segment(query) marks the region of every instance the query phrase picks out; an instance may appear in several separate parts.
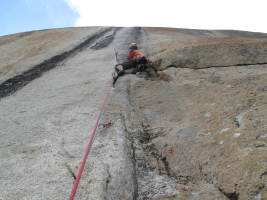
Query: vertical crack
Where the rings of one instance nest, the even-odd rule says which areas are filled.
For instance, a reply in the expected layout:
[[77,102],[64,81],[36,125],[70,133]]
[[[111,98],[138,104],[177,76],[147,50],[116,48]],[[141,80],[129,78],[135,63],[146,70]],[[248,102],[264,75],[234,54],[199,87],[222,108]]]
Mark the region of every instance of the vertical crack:
[[68,171],[74,180],[76,180],[76,176],[72,169],[71,168],[66,162],[65,165],[65,166]]
[[130,155],[129,155],[131,159],[133,168],[133,175],[132,173],[133,181],[133,185],[134,189],[133,194],[133,200],[137,200],[138,196],[138,185],[137,176],[136,159],[136,151],[134,143],[134,139],[131,135],[131,134],[128,129],[126,123],[126,119],[125,115],[121,115],[121,118],[124,129],[125,134],[126,132],[127,139],[130,143],[130,147],[131,147],[130,151]]
[[[111,182],[111,177],[110,170],[108,165],[106,165],[107,179],[106,177],[105,186],[105,191],[107,192],[109,188],[110,180]],[[106,196],[105,199],[108,199]]]

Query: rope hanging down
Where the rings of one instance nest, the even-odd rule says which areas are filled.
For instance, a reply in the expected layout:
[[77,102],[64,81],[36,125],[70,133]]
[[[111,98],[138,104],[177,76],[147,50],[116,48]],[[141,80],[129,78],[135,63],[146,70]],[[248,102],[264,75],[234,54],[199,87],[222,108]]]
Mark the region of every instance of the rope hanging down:
[[103,102],[100,107],[99,112],[97,116],[97,118],[93,128],[90,134],[89,135],[89,140],[85,150],[85,152],[83,156],[82,162],[79,169],[71,192],[69,200],[74,200],[76,194],[80,181],[81,177],[85,167],[86,161],[90,153],[92,146],[96,133],[97,128],[99,124],[102,113],[103,115],[105,105],[106,105],[110,97],[110,93],[112,85],[111,82],[113,81],[109,81],[108,84],[108,88],[107,88],[105,97]]

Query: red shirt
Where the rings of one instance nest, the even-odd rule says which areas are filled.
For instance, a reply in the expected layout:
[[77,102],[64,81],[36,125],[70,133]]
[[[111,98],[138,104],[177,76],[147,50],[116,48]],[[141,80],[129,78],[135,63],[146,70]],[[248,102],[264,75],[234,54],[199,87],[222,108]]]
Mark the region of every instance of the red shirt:
[[134,50],[130,52],[128,56],[128,59],[132,59],[133,57],[140,56],[144,56],[144,53],[143,55],[140,51],[136,50]]

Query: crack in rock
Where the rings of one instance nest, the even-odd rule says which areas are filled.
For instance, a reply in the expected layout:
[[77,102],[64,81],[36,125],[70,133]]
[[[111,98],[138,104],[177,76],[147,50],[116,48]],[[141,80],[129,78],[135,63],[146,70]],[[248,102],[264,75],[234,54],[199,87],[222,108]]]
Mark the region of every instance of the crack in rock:
[[228,192],[225,192],[222,188],[218,188],[218,190],[230,200],[238,200],[239,198],[239,193],[235,192],[237,191],[226,193]]
[[64,164],[66,168],[70,174],[74,181],[75,179],[76,181],[76,177],[75,173],[67,163]]

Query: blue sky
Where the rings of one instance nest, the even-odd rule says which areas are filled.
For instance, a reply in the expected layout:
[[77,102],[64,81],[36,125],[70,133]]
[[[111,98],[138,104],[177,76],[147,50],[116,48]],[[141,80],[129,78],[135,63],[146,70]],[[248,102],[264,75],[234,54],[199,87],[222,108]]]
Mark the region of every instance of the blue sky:
[[64,27],[83,26],[153,26],[200,29],[226,29],[251,31],[267,33],[267,28],[266,24],[267,14],[266,10],[267,4],[267,0],[223,0],[219,1],[213,0],[122,0],[0,0],[0,36],[20,32]]
[[64,27],[69,27],[74,26],[75,22],[80,15],[73,9],[69,7],[67,3],[63,0],[0,0],[0,36],[15,33],[36,30],[55,28]]

